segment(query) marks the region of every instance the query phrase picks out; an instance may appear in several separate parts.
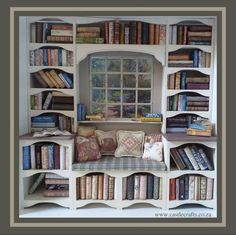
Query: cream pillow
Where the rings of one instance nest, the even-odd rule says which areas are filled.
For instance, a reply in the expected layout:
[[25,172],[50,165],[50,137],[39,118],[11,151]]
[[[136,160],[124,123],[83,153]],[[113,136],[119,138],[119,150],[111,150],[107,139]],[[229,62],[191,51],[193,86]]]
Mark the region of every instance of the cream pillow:
[[78,126],[77,128],[77,132],[78,136],[89,137],[94,136],[95,134],[96,126]]
[[143,152],[143,148],[144,140],[145,133],[141,131],[125,131],[121,130],[117,132],[117,140],[118,146],[115,152],[115,157],[129,156],[138,157],[142,157]]
[[146,142],[144,145],[144,152],[142,158],[145,159],[160,161],[163,161],[163,155],[162,151],[163,147],[163,143],[161,142]]

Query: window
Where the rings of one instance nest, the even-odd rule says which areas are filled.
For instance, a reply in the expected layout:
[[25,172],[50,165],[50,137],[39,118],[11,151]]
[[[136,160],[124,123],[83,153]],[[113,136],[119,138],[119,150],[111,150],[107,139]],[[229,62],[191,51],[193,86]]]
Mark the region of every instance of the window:
[[123,57],[119,56],[113,57],[108,56],[96,57],[90,57],[90,108],[92,113],[103,113],[106,118],[137,118],[148,112],[152,112],[152,99],[153,77],[153,59],[150,57]]

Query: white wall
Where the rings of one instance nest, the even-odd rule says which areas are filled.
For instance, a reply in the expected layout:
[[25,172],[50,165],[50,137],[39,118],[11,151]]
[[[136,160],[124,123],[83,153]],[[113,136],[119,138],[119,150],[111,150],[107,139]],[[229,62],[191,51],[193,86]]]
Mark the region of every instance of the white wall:
[[27,38],[26,17],[20,17],[19,22],[19,51],[20,55],[19,64],[19,133],[20,135],[24,134],[28,132],[28,109],[27,88],[28,84],[27,83],[27,70],[26,72],[27,64],[26,46]]

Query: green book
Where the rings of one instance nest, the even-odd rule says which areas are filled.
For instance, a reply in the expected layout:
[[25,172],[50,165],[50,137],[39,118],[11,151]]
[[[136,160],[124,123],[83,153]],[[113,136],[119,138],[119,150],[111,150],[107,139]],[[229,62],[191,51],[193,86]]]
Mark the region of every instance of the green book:
[[103,44],[104,42],[104,38],[98,38],[84,37],[77,37],[76,39],[76,43],[88,43]]
[[35,192],[35,191],[38,187],[44,178],[46,174],[47,173],[41,173],[37,178],[32,185],[29,190],[29,194],[31,194]]

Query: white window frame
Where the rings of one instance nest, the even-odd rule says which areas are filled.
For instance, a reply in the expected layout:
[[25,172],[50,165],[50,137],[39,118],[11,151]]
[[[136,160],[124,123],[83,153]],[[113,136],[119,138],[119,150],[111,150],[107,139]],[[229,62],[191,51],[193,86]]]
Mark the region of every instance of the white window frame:
[[[89,61],[89,75],[90,83],[89,81],[90,103],[90,112],[92,112],[92,104],[97,102],[92,102],[92,90],[95,89],[105,89],[105,102],[103,103],[96,103],[98,104],[105,105],[105,118],[109,119],[134,119],[132,118],[124,118],[123,115],[123,105],[135,105],[135,117],[133,118],[137,118],[138,112],[138,106],[144,105],[142,106],[149,105],[150,107],[150,112],[152,112],[153,108],[153,103],[154,81],[154,58],[150,56],[142,55],[140,56],[90,56]],[[125,59],[132,59],[137,61],[139,59],[145,59],[150,61],[151,68],[150,72],[138,72],[137,65],[138,67],[138,63],[136,63],[136,72],[123,72],[123,60]],[[123,75],[126,74],[135,74],[136,78],[136,87],[134,88],[123,88]],[[120,59],[121,61],[121,71],[119,72],[108,72],[107,69],[107,61],[111,59]],[[108,87],[108,74],[121,74],[121,86],[116,88],[114,88]],[[139,88],[138,85],[138,75],[140,74],[146,74],[151,76],[151,87],[149,88]],[[92,84],[92,74],[99,74],[99,73],[103,74],[105,73],[105,86],[103,87],[93,87]],[[94,59],[105,59],[105,72],[96,72],[92,72],[92,60]],[[136,92],[136,102],[132,103],[124,103],[123,100],[123,91],[125,90],[135,90]],[[151,93],[150,98],[150,103],[138,103],[138,91],[141,90],[150,90]],[[121,92],[121,99],[119,103],[118,102],[110,103],[108,101],[108,90],[120,90]],[[108,107],[116,104],[121,106],[120,107],[120,117],[118,118],[112,117],[108,117]]]

